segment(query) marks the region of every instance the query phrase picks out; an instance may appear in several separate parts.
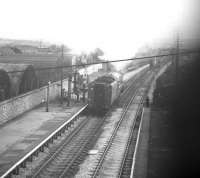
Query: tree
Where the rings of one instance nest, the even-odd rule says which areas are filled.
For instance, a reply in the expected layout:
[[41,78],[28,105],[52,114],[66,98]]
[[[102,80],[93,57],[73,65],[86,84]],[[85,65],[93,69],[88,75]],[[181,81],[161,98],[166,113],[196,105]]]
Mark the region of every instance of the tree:
[[94,51],[94,53],[98,56],[103,56],[104,54],[104,53],[100,48],[96,48]]

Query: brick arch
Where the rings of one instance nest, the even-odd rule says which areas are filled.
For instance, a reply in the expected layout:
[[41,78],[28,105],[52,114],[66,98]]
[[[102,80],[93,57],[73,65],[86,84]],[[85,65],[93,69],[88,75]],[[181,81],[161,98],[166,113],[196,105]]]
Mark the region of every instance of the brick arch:
[[24,71],[21,77],[19,88],[19,94],[21,94],[32,90],[37,88],[37,83],[38,83],[36,74],[34,69],[33,66],[27,66],[27,67]]
[[0,69],[0,101],[2,101],[6,99],[10,98],[10,89],[11,85],[10,83],[10,79],[7,73],[7,72],[2,69]]
[[38,79],[34,69],[32,65],[26,64],[20,64],[4,63],[0,63],[0,70],[4,70],[7,74],[9,76],[10,90],[9,89],[10,94],[9,97],[14,97],[20,94],[24,93],[33,89],[37,88]]

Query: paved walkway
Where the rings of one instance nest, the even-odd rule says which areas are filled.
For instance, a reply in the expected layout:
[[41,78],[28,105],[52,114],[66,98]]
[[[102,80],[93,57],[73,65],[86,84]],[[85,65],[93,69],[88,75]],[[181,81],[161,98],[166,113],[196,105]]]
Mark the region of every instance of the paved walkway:
[[84,103],[78,103],[74,104],[70,107],[67,107],[67,104],[65,103],[62,105],[57,102],[49,104],[49,112],[45,112],[45,106],[41,106],[34,109],[7,123],[0,127],[0,175],[2,175],[9,167],[23,156],[28,152],[36,145],[49,135],[52,132],[84,106]]

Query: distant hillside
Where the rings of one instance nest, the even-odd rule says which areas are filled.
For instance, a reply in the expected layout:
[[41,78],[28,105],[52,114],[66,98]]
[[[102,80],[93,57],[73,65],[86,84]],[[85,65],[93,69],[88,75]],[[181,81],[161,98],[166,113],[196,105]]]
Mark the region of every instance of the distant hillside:
[[[18,52],[24,54],[35,54],[52,53],[61,53],[62,51],[61,46],[55,45],[57,44],[53,44],[46,42],[40,41],[26,40],[22,40],[6,39],[0,38],[0,55],[10,55],[18,53],[16,50],[20,51]],[[68,53],[72,50],[66,46],[64,46],[64,53]]]
[[[0,46],[9,45],[25,45],[36,46],[40,46],[41,42],[41,41],[24,40],[18,40],[10,39],[6,39],[0,38]],[[41,43],[46,46],[47,45],[51,45],[47,43]]]

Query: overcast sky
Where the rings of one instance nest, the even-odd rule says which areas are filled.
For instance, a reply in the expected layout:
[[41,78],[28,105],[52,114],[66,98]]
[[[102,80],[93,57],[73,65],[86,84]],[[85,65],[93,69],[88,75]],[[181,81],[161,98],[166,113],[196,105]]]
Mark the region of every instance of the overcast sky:
[[0,14],[0,38],[22,39],[33,40],[42,40],[54,43],[64,44],[72,48],[77,52],[84,51],[90,51],[97,47],[101,48],[109,58],[120,58],[133,56],[138,47],[139,47],[146,42],[157,40],[163,38],[172,36],[178,25],[188,23],[183,20],[187,19],[191,13],[192,0],[16,0],[0,0],[1,7]]

